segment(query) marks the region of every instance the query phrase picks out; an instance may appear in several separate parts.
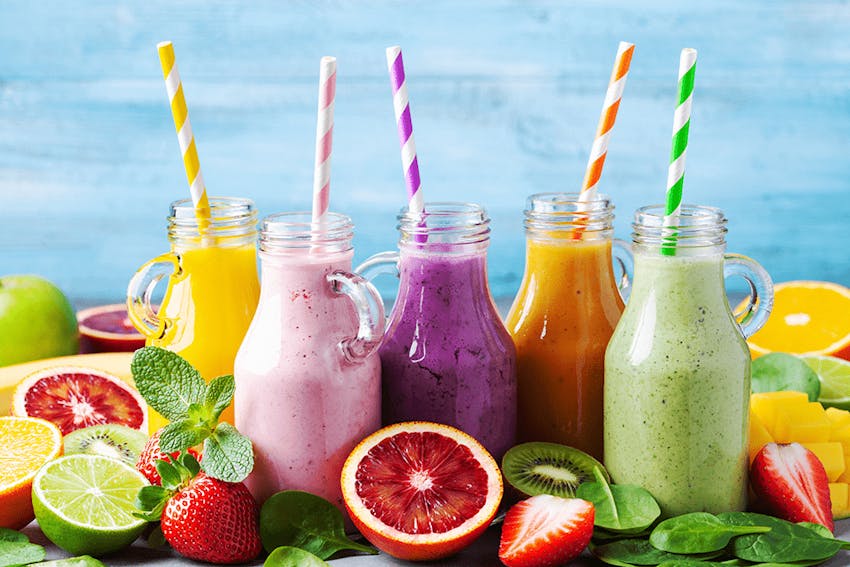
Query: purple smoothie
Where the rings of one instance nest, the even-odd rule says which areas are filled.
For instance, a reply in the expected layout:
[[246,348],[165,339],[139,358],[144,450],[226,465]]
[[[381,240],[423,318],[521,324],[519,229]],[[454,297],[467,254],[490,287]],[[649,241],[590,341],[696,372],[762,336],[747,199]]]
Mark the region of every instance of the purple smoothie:
[[514,345],[499,316],[490,294],[486,276],[486,250],[463,256],[437,253],[410,252],[402,249],[399,265],[400,275],[399,293],[379,352],[382,366],[383,420],[385,424],[414,420],[432,421],[455,426],[478,440],[498,459],[516,442],[516,353]]

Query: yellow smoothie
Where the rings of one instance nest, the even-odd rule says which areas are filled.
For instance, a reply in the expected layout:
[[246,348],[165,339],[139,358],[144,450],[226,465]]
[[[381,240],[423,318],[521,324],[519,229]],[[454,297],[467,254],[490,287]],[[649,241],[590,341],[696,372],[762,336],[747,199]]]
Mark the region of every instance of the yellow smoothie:
[[515,342],[518,358],[518,436],[520,441],[545,441],[561,443],[581,449],[601,460],[603,452],[603,386],[605,349],[624,308],[614,277],[612,266],[612,243],[610,238],[575,240],[568,234],[561,233],[557,238],[528,238],[525,276],[507,319],[507,327]]
[[[158,315],[165,320],[165,329],[161,337],[149,337],[145,343],[150,346],[158,346],[175,352],[192,364],[208,382],[218,376],[233,373],[235,356],[253,317],[259,298],[259,287],[255,243],[234,246],[213,245],[175,246],[173,251],[177,254],[181,268],[180,274],[170,277],[169,287]],[[150,431],[155,431],[167,423],[158,413],[149,408]],[[222,419],[234,423],[232,406],[222,414]]]

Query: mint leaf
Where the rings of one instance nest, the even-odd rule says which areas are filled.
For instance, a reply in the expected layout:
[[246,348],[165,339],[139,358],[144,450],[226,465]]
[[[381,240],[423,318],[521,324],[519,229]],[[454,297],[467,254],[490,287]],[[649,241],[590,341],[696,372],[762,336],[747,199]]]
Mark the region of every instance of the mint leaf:
[[131,369],[135,384],[141,395],[150,406],[170,421],[187,418],[189,406],[194,403],[203,404],[207,386],[199,372],[180,356],[170,351],[157,347],[145,347],[136,351],[132,360]]
[[295,547],[281,546],[274,550],[269,556],[264,563],[264,567],[331,567],[328,563],[313,554],[309,552]]
[[44,560],[46,556],[44,547],[24,541],[10,541],[0,541],[0,567],[8,567],[28,564]]
[[29,542],[28,537],[24,534],[18,531],[6,528],[0,528],[0,542],[10,542],[17,543],[22,542],[27,543]]
[[240,482],[246,478],[253,468],[254,463],[252,443],[247,437],[240,434],[236,428],[228,423],[224,422],[218,424],[212,435],[205,440],[201,468],[211,477],[228,482]]
[[187,419],[196,424],[205,424],[211,421],[218,421],[211,419],[211,413],[207,410],[206,406],[198,403],[191,403],[188,409]]
[[224,375],[216,378],[211,381],[208,386],[205,402],[206,409],[213,419],[217,420],[221,414],[231,403],[233,399],[235,390],[235,381],[233,375]]
[[161,450],[166,453],[170,453],[185,450],[201,443],[212,433],[209,427],[200,426],[188,418],[171,422],[163,428],[159,441]]
[[102,562],[88,555],[64,559],[61,559],[34,564],[32,567],[107,567]]
[[339,550],[350,550],[373,554],[377,553],[376,549],[351,541],[345,534],[343,515],[335,506],[323,498],[306,492],[290,490],[274,494],[263,504],[260,514],[260,534],[264,548],[268,551],[284,546],[292,546],[308,551],[322,559],[327,559]]

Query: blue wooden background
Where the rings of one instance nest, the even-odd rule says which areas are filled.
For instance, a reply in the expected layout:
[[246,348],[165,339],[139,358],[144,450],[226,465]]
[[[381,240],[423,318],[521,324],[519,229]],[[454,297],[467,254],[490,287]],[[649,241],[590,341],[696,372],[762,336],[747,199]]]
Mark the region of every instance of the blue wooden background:
[[396,43],[403,45],[426,200],[462,199],[486,204],[493,218],[490,276],[495,295],[510,298],[518,287],[524,256],[521,211],[528,193],[578,189],[619,39],[638,44],[601,184],[618,205],[617,234],[627,239],[631,212],[638,206],[663,199],[679,50],[687,45],[700,50],[685,188],[686,200],[723,207],[730,218],[730,249],[757,257],[778,280],[808,278],[850,282],[847,246],[850,229],[850,5],[842,1],[749,1],[549,2],[531,1],[313,2],[131,1],[43,2],[4,0],[0,6],[0,273],[38,272],[54,280],[79,304],[122,299],[127,280],[138,265],[166,248],[164,218],[169,202],[188,193],[155,48],[162,39],[173,39],[209,193],[253,197],[262,213],[309,208],[314,144],[318,60],[328,53],[339,58],[331,208],[350,214],[357,224],[356,259],[395,246],[395,214],[405,199],[383,48]]

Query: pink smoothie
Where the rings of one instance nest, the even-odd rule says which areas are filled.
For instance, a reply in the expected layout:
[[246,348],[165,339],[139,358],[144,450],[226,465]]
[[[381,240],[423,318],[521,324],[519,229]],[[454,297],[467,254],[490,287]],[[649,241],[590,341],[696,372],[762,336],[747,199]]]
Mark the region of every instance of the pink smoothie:
[[340,490],[340,474],[344,460],[358,442],[380,427],[380,362],[376,353],[354,363],[345,360],[338,346],[340,341],[357,335],[358,317],[349,297],[333,293],[325,276],[336,270],[350,271],[352,252],[324,253],[301,251],[284,255],[260,254],[262,265],[261,294],[258,309],[236,358],[235,420],[237,428],[254,442],[255,469],[245,482],[259,503],[277,491],[288,489],[304,490],[323,497],[343,508]]

